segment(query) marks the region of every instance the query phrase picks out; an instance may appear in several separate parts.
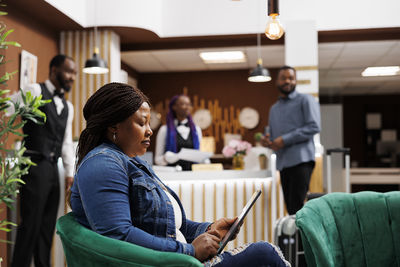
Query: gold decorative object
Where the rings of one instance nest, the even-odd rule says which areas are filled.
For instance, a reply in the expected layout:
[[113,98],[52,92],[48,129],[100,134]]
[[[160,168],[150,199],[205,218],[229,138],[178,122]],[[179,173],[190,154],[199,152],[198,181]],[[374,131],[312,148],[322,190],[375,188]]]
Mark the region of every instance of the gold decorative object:
[[242,154],[237,154],[233,156],[232,161],[232,168],[235,170],[243,170],[245,165],[244,159],[244,155]]

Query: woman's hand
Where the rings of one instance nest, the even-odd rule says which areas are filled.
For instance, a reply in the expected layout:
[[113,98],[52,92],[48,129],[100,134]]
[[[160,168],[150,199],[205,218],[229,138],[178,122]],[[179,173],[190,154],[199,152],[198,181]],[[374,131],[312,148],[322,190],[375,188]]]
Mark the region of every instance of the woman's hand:
[[[233,218],[222,218],[216,221],[212,224],[211,225],[210,229],[208,232],[214,231],[218,232],[220,237],[223,238],[229,230],[232,224],[236,221],[237,217]],[[237,232],[234,237],[232,239],[236,238]]]
[[219,247],[220,237],[218,233],[218,232],[210,230],[210,231],[204,233],[200,235],[191,243],[194,247],[195,251],[195,257],[201,262],[216,255]]

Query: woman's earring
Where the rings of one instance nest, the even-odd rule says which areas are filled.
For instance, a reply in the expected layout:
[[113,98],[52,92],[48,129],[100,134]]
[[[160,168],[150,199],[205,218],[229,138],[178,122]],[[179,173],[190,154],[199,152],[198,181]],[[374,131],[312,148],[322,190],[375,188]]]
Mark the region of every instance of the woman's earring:
[[113,137],[112,137],[115,144],[116,140],[116,132],[113,132]]

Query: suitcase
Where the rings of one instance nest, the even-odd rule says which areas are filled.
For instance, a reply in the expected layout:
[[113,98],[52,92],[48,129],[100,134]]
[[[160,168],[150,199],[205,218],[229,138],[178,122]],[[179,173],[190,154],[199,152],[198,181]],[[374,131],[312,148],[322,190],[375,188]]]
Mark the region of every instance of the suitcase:
[[[290,215],[279,219],[275,224],[274,243],[276,245],[280,248],[286,260],[287,260],[291,263],[292,267],[307,267],[306,263],[300,235],[299,231],[295,224],[295,215]],[[331,164],[331,153],[344,153],[345,157],[345,174],[346,192],[350,192],[350,148],[334,148],[327,150],[327,193],[330,193],[332,191]],[[307,201],[311,199],[320,197],[325,193],[314,193],[312,194],[308,194]]]
[[290,262],[292,267],[306,267],[306,263],[303,249],[299,231],[295,224],[295,215],[290,215],[281,218],[277,221],[275,225],[274,242],[275,245],[279,246],[286,260]]

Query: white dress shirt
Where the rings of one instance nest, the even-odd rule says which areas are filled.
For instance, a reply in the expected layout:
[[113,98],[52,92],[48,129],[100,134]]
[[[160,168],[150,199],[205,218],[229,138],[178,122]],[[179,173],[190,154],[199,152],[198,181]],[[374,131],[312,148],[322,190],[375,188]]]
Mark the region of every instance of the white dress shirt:
[[[74,162],[75,154],[73,149],[72,132],[72,124],[74,113],[74,109],[72,103],[66,100],[68,107],[68,115],[66,127],[63,141],[62,146],[62,155],[63,163],[65,170],[65,177],[73,177],[74,171]],[[41,89],[40,84],[31,84],[22,90],[25,94],[29,91],[33,97],[41,96]],[[61,98],[56,95],[53,99],[58,114],[59,116],[64,108],[64,105]],[[15,102],[23,103],[21,94],[19,92],[10,96],[12,102],[17,103]],[[50,80],[46,80],[45,84],[51,95],[53,95],[56,88],[51,82]],[[15,112],[13,104],[11,104],[6,113],[7,115],[11,115]]]
[[[170,152],[166,155],[165,156],[165,152],[167,133],[167,125],[162,125],[159,130],[156,138],[155,155],[155,164],[164,166],[170,163],[174,163],[174,159],[176,163],[177,159],[178,160],[176,156],[174,158],[174,153]],[[184,140],[187,140],[190,134],[190,127],[183,125],[179,125],[177,128],[177,132],[181,135]],[[199,143],[201,142],[202,136],[202,132],[200,127],[196,125],[196,131],[199,139]],[[186,119],[180,122],[184,124],[188,122],[188,120]],[[174,121],[176,127],[178,124],[178,120],[176,119]],[[172,159],[165,159],[169,157]]]

